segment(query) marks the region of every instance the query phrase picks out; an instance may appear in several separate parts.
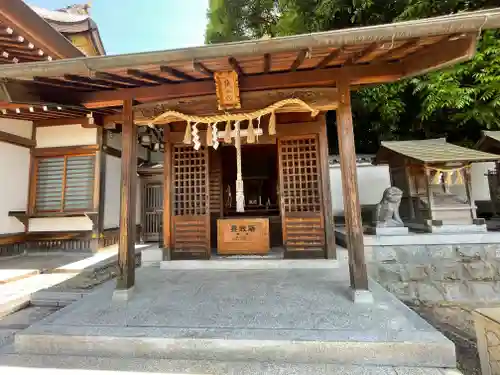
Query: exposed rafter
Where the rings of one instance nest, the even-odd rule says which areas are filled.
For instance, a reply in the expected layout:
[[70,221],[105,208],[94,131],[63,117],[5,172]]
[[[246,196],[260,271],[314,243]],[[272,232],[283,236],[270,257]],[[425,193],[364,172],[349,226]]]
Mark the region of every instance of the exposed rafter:
[[329,63],[333,61],[344,51],[342,47],[331,52],[319,62],[316,66],[317,69],[321,69],[326,68],[329,64]]
[[239,76],[241,76],[245,75],[245,73],[240,65],[237,60],[233,57],[229,57],[228,60],[228,62],[231,66],[234,71],[236,71]]
[[174,83],[174,81],[168,79],[154,74],[137,69],[127,69],[127,74],[135,77],[150,81],[157,83]]
[[207,68],[204,64],[200,62],[194,61],[193,64],[193,68],[197,71],[209,77],[213,77],[213,73],[214,73],[211,69]]
[[183,80],[192,81],[196,81],[196,78],[186,73],[174,68],[167,66],[164,65],[160,66],[160,71],[164,73],[167,73]]
[[94,73],[95,77],[102,80],[117,83],[122,83],[135,86],[145,86],[152,85],[152,83],[147,81],[137,79],[128,77],[125,77],[112,73],[98,71]]
[[271,54],[267,53],[265,54],[264,55],[263,68],[263,72],[267,74],[268,73],[271,71]]
[[291,72],[292,71],[296,71],[304,61],[307,55],[308,51],[309,50],[303,49],[297,54],[296,58],[290,67]]

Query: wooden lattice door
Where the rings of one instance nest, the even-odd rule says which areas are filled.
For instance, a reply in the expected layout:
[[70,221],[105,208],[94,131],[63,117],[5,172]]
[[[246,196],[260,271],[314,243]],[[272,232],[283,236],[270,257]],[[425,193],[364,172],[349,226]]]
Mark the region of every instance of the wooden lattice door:
[[147,182],[144,184],[142,201],[143,203],[142,208],[143,217],[142,228],[143,240],[147,242],[156,241],[160,241],[160,233],[162,229],[163,201],[163,184],[159,182]]
[[280,203],[283,232],[283,241],[287,256],[292,257],[312,256],[317,257],[323,257],[325,253],[325,239],[324,222],[322,208],[322,197],[318,140],[316,134],[311,136],[289,137],[283,137],[279,139],[278,144],[280,180]]
[[191,146],[173,146],[172,161],[173,200],[172,209],[172,259],[187,259],[192,258],[205,259],[210,257],[210,207],[208,161],[208,153],[206,148],[201,148],[197,151]]

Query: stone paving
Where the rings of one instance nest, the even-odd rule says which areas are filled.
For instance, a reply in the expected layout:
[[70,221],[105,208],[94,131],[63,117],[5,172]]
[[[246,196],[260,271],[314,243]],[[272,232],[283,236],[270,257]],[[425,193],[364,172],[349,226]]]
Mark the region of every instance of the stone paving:
[[[55,268],[52,268],[50,273],[37,274],[14,281],[8,283],[0,284],[0,318],[29,304],[32,294],[42,290],[50,288],[72,279],[79,274],[86,271],[101,267],[107,264],[115,262],[117,258],[117,247],[116,245],[97,253],[83,258],[79,257],[69,256],[59,254],[61,260],[52,260],[51,256],[47,258],[52,265],[59,265]],[[26,260],[15,258],[11,261],[23,262],[23,264],[41,264],[29,259],[38,259],[38,256],[33,256],[29,255]],[[137,245],[136,251],[140,251],[145,245]],[[62,259],[67,261],[60,265]],[[48,255],[40,255],[43,257]]]

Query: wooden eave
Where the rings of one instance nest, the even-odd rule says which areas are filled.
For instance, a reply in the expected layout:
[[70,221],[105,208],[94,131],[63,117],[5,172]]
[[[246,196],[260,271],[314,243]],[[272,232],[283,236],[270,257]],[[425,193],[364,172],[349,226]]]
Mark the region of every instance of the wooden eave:
[[499,155],[459,146],[446,142],[444,138],[436,139],[405,141],[396,141],[382,142],[379,150],[375,158],[374,164],[391,164],[391,161],[397,158],[411,160],[413,164],[442,165],[448,163],[471,163],[492,161],[496,161],[500,160],[500,155]]
[[497,154],[500,154],[500,131],[483,131],[480,140],[476,143],[475,148],[482,151],[489,152]]
[[474,54],[479,30],[500,27],[500,7],[492,10],[457,14],[449,16],[375,26],[355,28],[264,40],[246,41],[164,51],[111,56],[102,56],[23,64],[23,66],[0,66],[0,78],[4,79],[0,100],[12,103],[36,104],[45,103],[61,106],[75,106],[95,109],[121,106],[123,100],[132,99],[138,104],[209,95],[216,93],[212,75],[214,71],[231,70],[239,71],[239,84],[241,93],[267,90],[330,87],[335,87],[338,81],[347,79],[352,86],[390,82],[444,67],[471,58]]
[[38,61],[49,61],[59,59],[80,57],[84,54],[61,34],[53,28],[32,9],[21,0],[0,0],[0,64],[24,63]]

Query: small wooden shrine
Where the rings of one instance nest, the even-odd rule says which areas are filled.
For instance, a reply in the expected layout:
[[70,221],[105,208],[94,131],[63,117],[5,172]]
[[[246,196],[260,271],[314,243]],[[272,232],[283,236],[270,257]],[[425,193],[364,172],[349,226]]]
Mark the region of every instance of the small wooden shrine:
[[430,226],[437,225],[469,225],[475,223],[476,215],[476,206],[471,197],[471,182],[470,169],[471,163],[500,160],[500,156],[447,143],[444,138],[425,140],[382,142],[375,160],[377,164],[389,164],[392,185],[397,187],[403,191],[403,197],[400,208],[401,216],[405,222]]

